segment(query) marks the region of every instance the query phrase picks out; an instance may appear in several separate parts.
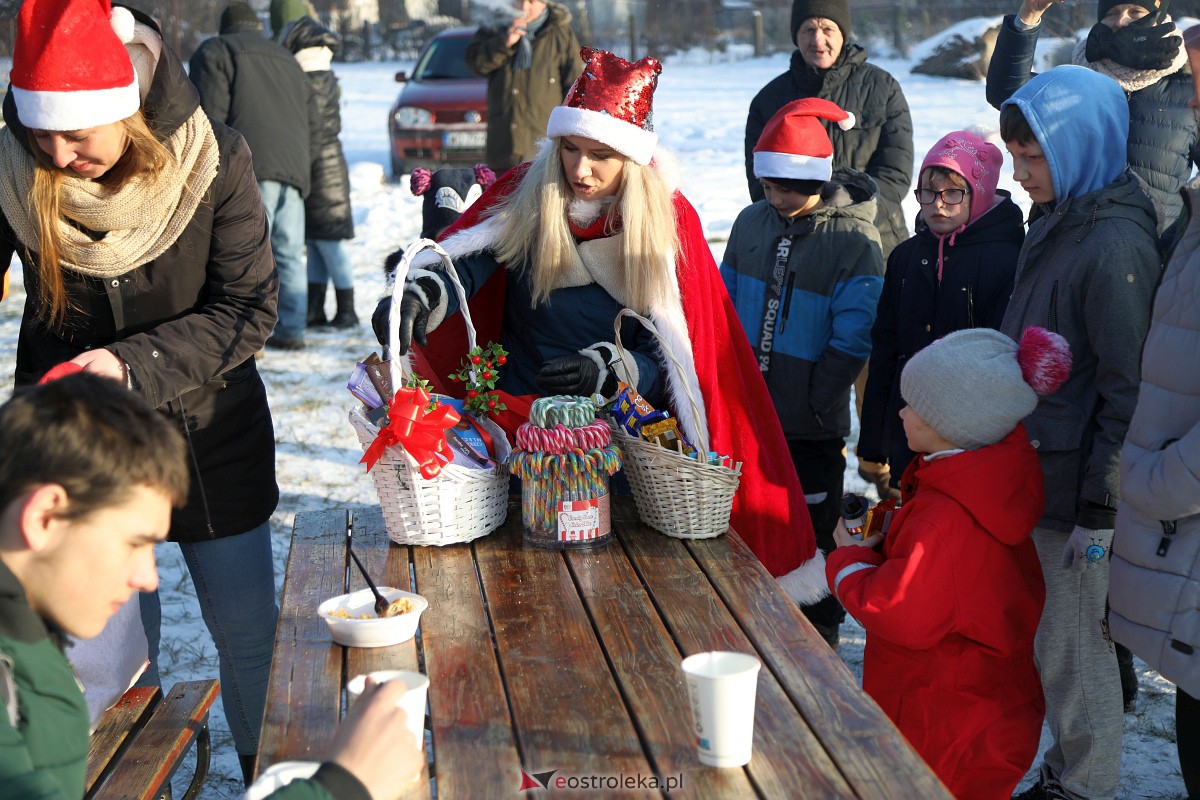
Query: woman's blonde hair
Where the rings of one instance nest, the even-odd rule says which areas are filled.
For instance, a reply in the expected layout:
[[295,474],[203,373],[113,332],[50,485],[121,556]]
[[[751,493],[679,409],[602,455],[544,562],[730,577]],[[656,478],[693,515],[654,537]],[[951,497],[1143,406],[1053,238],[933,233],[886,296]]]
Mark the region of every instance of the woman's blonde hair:
[[[574,257],[575,243],[568,224],[569,206],[575,197],[561,165],[561,138],[557,137],[541,148],[517,189],[494,207],[489,216],[499,217],[500,229],[494,249],[497,260],[515,269],[529,269],[534,303],[548,302],[551,292],[559,286]],[[621,280],[629,307],[644,315],[674,291],[671,272],[679,246],[672,192],[657,169],[626,159],[620,175],[621,184],[607,213],[606,226],[611,232],[622,231]]]
[[[38,251],[35,265],[44,300],[37,310],[36,320],[51,326],[61,326],[71,306],[66,290],[60,260],[63,249],[63,241],[60,225],[64,218],[61,201],[64,171],[56,167],[50,157],[40,148],[32,131],[28,131],[27,136],[35,161],[30,201],[38,230]],[[126,148],[117,162],[98,182],[115,192],[122,188],[134,178],[140,176],[150,182],[156,180],[169,163],[173,155],[158,139],[140,110],[122,121],[127,139]]]

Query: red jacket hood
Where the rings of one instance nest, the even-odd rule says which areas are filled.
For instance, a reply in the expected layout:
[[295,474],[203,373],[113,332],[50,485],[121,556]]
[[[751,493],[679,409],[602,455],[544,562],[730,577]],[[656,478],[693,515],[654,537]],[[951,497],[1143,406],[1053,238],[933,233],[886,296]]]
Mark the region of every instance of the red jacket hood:
[[[1019,424],[1008,436],[993,445],[930,461],[919,458],[914,460],[903,476],[902,487],[906,501],[920,484],[922,491],[943,494],[961,505],[983,530],[1002,543],[1013,546],[1029,537],[1043,513],[1045,503],[1041,465],[1023,424]],[[1005,481],[996,480],[998,475],[1006,475]]]

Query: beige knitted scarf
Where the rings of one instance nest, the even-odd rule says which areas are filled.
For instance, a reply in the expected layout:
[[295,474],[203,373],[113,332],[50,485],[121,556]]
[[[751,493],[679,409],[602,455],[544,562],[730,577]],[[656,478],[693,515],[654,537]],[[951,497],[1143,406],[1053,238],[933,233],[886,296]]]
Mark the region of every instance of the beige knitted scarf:
[[[1086,36],[1076,45],[1072,53],[1072,63],[1078,66],[1082,66],[1106,75],[1117,81],[1125,92],[1131,93],[1146,88],[1167,76],[1178,72],[1187,66],[1187,57],[1185,48],[1181,46],[1171,65],[1162,70],[1139,70],[1118,63],[1109,59],[1102,59],[1096,62],[1087,61],[1085,54],[1087,41]],[[1168,35],[1182,38],[1182,34],[1177,30]],[[1163,22],[1172,21],[1169,15],[1164,15]]]
[[[172,158],[154,182],[140,175],[115,191],[98,182],[65,173],[61,185],[61,210],[65,218],[58,221],[62,244],[59,261],[64,269],[103,279],[121,275],[158,257],[180,237],[216,176],[219,163],[218,145],[208,118],[199,107],[164,143]],[[0,129],[0,207],[24,247],[39,253],[37,221],[28,207],[36,161],[8,127]],[[97,241],[75,226],[104,235]]]

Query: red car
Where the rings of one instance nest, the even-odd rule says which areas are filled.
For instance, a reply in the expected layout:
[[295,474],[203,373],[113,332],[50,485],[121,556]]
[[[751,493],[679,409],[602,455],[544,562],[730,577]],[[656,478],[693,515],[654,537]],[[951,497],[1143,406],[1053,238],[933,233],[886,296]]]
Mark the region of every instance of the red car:
[[403,72],[396,73],[396,81],[404,84],[390,113],[388,122],[393,179],[420,166],[436,169],[444,165],[465,166],[483,162],[486,142],[487,79],[471,72],[465,61],[466,48],[475,31],[475,26],[443,30],[427,41],[420,51],[411,79]]

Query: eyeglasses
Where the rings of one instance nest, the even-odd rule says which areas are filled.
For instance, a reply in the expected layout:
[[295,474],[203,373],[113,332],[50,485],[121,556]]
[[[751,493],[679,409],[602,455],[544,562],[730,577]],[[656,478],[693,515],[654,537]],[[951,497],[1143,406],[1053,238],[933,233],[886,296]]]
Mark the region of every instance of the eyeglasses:
[[966,199],[967,193],[966,189],[957,188],[945,189],[940,191],[924,188],[919,188],[914,191],[914,196],[920,204],[933,204],[935,200],[940,198],[943,203],[950,206],[961,204]]

